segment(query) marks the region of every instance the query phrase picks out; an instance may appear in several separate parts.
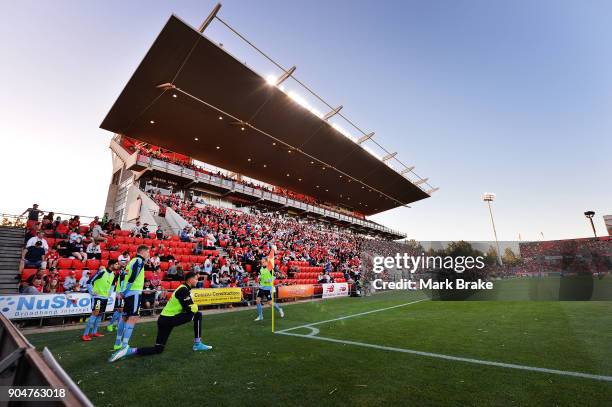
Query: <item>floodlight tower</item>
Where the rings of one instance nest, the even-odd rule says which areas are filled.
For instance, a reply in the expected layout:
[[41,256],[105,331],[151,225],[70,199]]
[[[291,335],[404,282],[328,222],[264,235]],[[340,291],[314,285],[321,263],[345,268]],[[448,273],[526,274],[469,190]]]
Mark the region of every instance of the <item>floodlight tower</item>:
[[589,218],[590,223],[592,227],[595,238],[597,238],[596,230],[594,226],[593,218],[595,214],[595,212],[593,211],[587,211],[583,213],[588,220]]
[[499,265],[503,265],[502,259],[501,257],[500,248],[497,235],[493,217],[492,213],[491,202],[495,199],[496,195],[493,193],[484,193],[482,197],[483,201],[487,203],[490,214],[495,240],[496,241],[497,253],[498,261]]

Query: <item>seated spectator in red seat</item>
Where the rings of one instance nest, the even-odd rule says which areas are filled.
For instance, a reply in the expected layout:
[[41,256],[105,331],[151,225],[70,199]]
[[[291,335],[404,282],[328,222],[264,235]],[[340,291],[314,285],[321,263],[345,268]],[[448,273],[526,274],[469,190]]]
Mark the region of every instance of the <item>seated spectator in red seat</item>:
[[78,292],[76,289],[78,283],[75,276],[75,271],[71,270],[68,275],[65,279],[63,285],[64,291],[67,292]]
[[97,240],[98,241],[105,241],[108,234],[104,232],[100,224],[96,223],[90,229],[91,236],[92,238]]
[[55,267],[57,266],[57,262],[60,257],[60,255],[57,250],[51,249],[46,256],[47,266],[48,267]]
[[44,274],[44,270],[40,269],[36,273],[31,275],[28,279],[21,284],[20,289],[20,294],[39,294],[42,290],[43,286],[43,282],[45,278]]
[[36,243],[32,246],[27,247],[24,253],[24,268],[39,268],[43,269],[46,268],[45,255],[45,251],[43,247],[41,241],[36,241]]
[[[81,278],[78,283],[80,293],[81,292],[87,292],[87,285],[89,278],[90,271],[88,270],[83,270],[83,272]],[[76,286],[75,287],[75,292],[78,292]]]
[[98,216],[95,216],[93,220],[92,221],[89,225],[90,229],[91,229],[96,225],[100,224],[100,221]]
[[155,288],[151,284],[150,280],[145,280],[141,298],[141,304],[142,308],[147,309],[151,309],[155,306],[157,294]]
[[182,281],[183,279],[183,269],[181,264],[177,265],[172,262],[166,273],[166,278],[167,280],[178,281]]
[[165,240],[167,237],[161,226],[162,225],[158,225],[156,232],[155,230],[156,238],[159,240]]
[[141,234],[141,225],[140,221],[137,221],[135,225],[132,229],[130,235],[130,236],[135,237],[142,237]]
[[191,238],[188,231],[188,227],[186,227],[180,232],[179,237],[181,242],[191,242]]
[[140,229],[140,237],[147,238],[149,237],[149,225],[148,223],[144,223],[142,227]]
[[145,270],[148,271],[158,271],[160,268],[161,261],[159,255],[155,254],[149,258],[145,263]]
[[58,242],[57,242],[55,247],[61,258],[66,258],[71,256],[70,248],[70,244],[66,241],[60,241]]
[[70,255],[76,259],[80,260],[84,262],[87,260],[87,255],[84,249],[81,237],[77,237],[75,241],[73,242],[69,242],[68,245],[68,249],[70,253]]
[[38,231],[35,236],[34,236],[27,240],[26,247],[27,248],[35,245],[36,242],[40,241],[42,244],[43,249],[44,249],[46,253],[49,249],[48,243],[46,239],[44,237],[44,232],[42,231]]
[[87,247],[86,252],[88,260],[89,259],[94,259],[101,260],[101,255],[102,251],[99,243],[94,237]]
[[69,237],[70,230],[68,220],[64,220],[57,224],[55,228],[55,237],[58,238],[64,239]]
[[61,292],[61,287],[59,284],[59,279],[57,278],[50,278],[47,283],[44,287],[43,292],[46,293],[57,293]]
[[193,251],[192,251],[194,255],[201,255],[205,249],[204,247],[204,243],[201,240],[197,242],[197,243],[193,249]]
[[69,224],[69,229],[72,231],[76,231],[78,232],[80,225],[80,217],[77,215],[70,219]]

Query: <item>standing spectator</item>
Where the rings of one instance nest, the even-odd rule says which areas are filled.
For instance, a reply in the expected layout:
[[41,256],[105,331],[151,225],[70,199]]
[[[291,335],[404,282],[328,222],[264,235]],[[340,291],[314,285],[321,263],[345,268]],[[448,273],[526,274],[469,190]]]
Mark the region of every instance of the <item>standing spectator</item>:
[[90,271],[88,270],[83,270],[82,276],[78,283],[80,287],[80,291],[82,292],[86,292],[87,290],[87,285],[89,278]]
[[27,213],[28,220],[26,226],[28,228],[30,228],[35,225],[39,223],[39,217],[43,212],[37,208],[40,206],[37,203],[33,204],[31,208],[26,209],[20,216],[22,216],[26,214]]

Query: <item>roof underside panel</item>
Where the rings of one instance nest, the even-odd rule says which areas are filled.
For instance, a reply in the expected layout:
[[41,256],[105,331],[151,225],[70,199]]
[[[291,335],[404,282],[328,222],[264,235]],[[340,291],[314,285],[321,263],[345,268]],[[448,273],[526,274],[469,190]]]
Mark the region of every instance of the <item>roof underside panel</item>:
[[[426,193],[290,98],[276,87],[269,86],[263,78],[176,17],[172,16],[100,126],[104,129],[129,136],[262,181],[312,196],[323,201],[351,208],[367,215],[373,214],[428,197]],[[227,116],[220,120],[218,111],[188,96],[193,96],[265,132],[268,136],[247,127],[244,131]],[[164,90],[156,86],[165,83],[172,83],[182,91]]]

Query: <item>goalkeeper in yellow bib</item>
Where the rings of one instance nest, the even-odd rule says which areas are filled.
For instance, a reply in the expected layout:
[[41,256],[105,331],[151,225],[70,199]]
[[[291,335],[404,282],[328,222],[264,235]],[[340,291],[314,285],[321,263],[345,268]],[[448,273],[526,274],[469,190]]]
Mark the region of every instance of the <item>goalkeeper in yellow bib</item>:
[[[259,274],[259,287],[257,291],[256,302],[257,306],[258,316],[254,321],[263,321],[263,308],[262,301],[265,302],[272,300],[272,290],[274,290],[274,278],[273,274],[274,266],[274,259],[276,248],[273,244],[267,257],[261,259],[261,266]],[[284,316],[284,312],[277,302],[274,302],[274,306],[278,311],[282,319]]]
[[193,321],[194,337],[193,351],[205,351],[213,348],[201,342],[202,320],[202,314],[198,309],[191,296],[191,289],[195,287],[198,281],[197,273],[193,272],[187,272],[185,276],[184,284],[180,285],[174,292],[170,299],[163,309],[160,316],[157,321],[158,329],[155,345],[151,347],[139,348],[125,347],[113,353],[109,361],[114,362],[124,357],[133,355],[148,356],[162,353],[164,349],[172,330],[176,327]]

